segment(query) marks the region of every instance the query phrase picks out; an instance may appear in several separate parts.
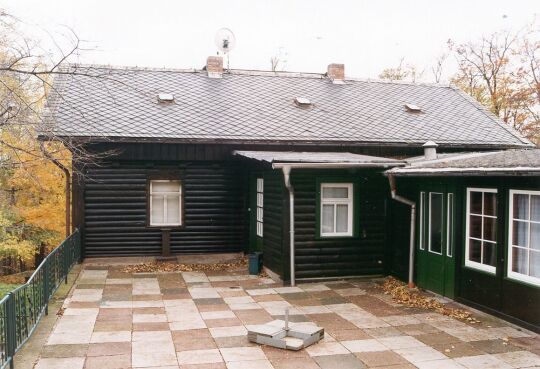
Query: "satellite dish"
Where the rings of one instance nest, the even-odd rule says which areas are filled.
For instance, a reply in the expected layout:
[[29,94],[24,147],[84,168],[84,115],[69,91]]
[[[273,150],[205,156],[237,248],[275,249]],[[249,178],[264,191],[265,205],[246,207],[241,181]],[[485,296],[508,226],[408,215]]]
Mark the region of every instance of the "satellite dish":
[[226,28],[221,28],[216,32],[215,39],[215,43],[219,51],[225,54],[229,52],[234,48],[236,44],[236,40],[234,34],[230,29]]

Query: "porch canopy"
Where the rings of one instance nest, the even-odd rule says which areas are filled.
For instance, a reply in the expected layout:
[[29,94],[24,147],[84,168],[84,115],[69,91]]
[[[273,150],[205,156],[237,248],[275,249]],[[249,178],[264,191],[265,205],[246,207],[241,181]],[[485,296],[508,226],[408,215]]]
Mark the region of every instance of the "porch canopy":
[[271,164],[275,168],[279,168],[286,165],[291,168],[340,168],[355,167],[378,168],[388,168],[406,165],[404,161],[394,159],[343,152],[296,152],[290,151],[286,152],[278,151],[234,151],[234,155],[251,159]]
[[439,154],[436,159],[428,160],[423,157],[413,158],[407,160],[407,166],[398,168],[391,169],[385,172],[387,175],[398,176],[540,176],[540,149],[516,149],[512,150],[466,153]]

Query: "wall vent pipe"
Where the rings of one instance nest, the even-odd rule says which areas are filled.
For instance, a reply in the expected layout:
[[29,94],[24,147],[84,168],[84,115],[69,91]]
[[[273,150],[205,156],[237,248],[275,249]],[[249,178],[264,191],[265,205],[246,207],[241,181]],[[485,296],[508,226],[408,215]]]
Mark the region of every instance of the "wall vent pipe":
[[428,141],[422,146],[424,149],[424,156],[426,160],[433,160],[437,159],[437,149],[438,145],[433,141]]

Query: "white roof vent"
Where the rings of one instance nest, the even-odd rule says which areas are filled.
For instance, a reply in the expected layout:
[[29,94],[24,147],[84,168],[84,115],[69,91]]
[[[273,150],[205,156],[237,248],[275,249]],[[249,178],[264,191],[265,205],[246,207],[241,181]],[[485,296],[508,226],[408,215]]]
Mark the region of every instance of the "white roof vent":
[[313,104],[312,103],[308,98],[300,97],[296,97],[294,100],[295,104],[299,106],[300,107],[309,107]]
[[174,95],[167,93],[159,93],[157,97],[158,97],[158,102],[163,103],[169,103],[174,102]]
[[419,113],[417,112],[422,112],[422,109],[418,106],[414,104],[411,104],[407,103],[406,105],[405,103],[405,107],[408,112]]

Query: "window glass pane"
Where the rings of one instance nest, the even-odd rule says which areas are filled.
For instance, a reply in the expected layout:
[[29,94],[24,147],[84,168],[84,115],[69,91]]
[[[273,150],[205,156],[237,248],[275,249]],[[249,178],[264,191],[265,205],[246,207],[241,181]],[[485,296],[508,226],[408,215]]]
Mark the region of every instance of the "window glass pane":
[[513,201],[513,217],[516,219],[521,219],[528,220],[529,218],[528,211],[529,213],[529,195],[525,194],[514,194]]
[[180,196],[168,195],[167,198],[167,216],[166,223],[169,224],[180,224],[180,206],[179,202]]
[[179,192],[180,185],[180,181],[170,181],[166,182],[158,181],[152,181],[152,193],[167,192]]
[[262,222],[263,220],[263,208],[257,208],[257,212],[256,217],[257,215],[257,221]]
[[153,195],[151,199],[152,203],[151,216],[151,223],[154,224],[160,224],[164,223],[164,198],[163,196],[159,196]]
[[493,193],[485,192],[484,195],[484,209],[483,213],[484,215],[488,215],[495,216],[496,214],[496,208],[497,204],[496,199],[497,194]]
[[264,186],[264,180],[261,178],[257,178],[257,192],[263,192]]
[[534,221],[539,221],[540,223],[540,195],[531,195],[531,214],[530,219]]
[[263,207],[263,203],[264,199],[263,200],[264,195],[261,193],[257,193],[257,206],[259,207]]
[[482,192],[470,192],[470,213],[481,214],[482,214]]
[[494,243],[487,242],[483,242],[483,258],[482,263],[487,265],[494,266],[496,265],[496,244]]
[[530,232],[531,232],[529,248],[533,249],[538,250],[540,251],[540,224],[538,223],[531,223],[530,228]]
[[323,187],[323,198],[342,198],[347,199],[348,197],[348,188],[344,187]]
[[496,241],[496,218],[492,218],[484,217],[483,222],[484,220],[483,238],[484,240],[495,241]]
[[419,239],[420,249],[423,250],[425,249],[425,245],[424,241],[425,235],[424,236],[425,217],[424,205],[425,203],[425,192],[421,192],[420,195],[420,216],[419,235]]
[[453,254],[453,220],[454,212],[453,207],[454,195],[451,193],[448,194],[447,203],[447,246],[446,244],[447,250],[447,256],[451,257]]
[[513,247],[512,250],[512,271],[522,274],[527,274],[528,255],[528,251],[524,249]]
[[480,263],[481,259],[481,241],[470,239],[469,242],[469,260]]
[[322,210],[322,220],[321,224],[322,228],[322,233],[333,233],[334,231],[334,205],[323,205]]
[[471,215],[470,217],[469,234],[470,237],[478,238],[482,238],[482,217],[480,216]]
[[336,205],[336,232],[342,233],[344,232],[348,232],[348,205],[341,204],[337,204],[339,205]]
[[512,236],[513,234],[512,244],[518,246],[527,247],[528,235],[528,222],[517,221],[513,221],[513,227]]
[[443,219],[442,215],[443,201],[443,194],[431,193],[430,194],[430,251],[438,253],[442,253],[442,225]]
[[532,251],[530,253],[530,276],[540,278],[540,252],[536,252]]

